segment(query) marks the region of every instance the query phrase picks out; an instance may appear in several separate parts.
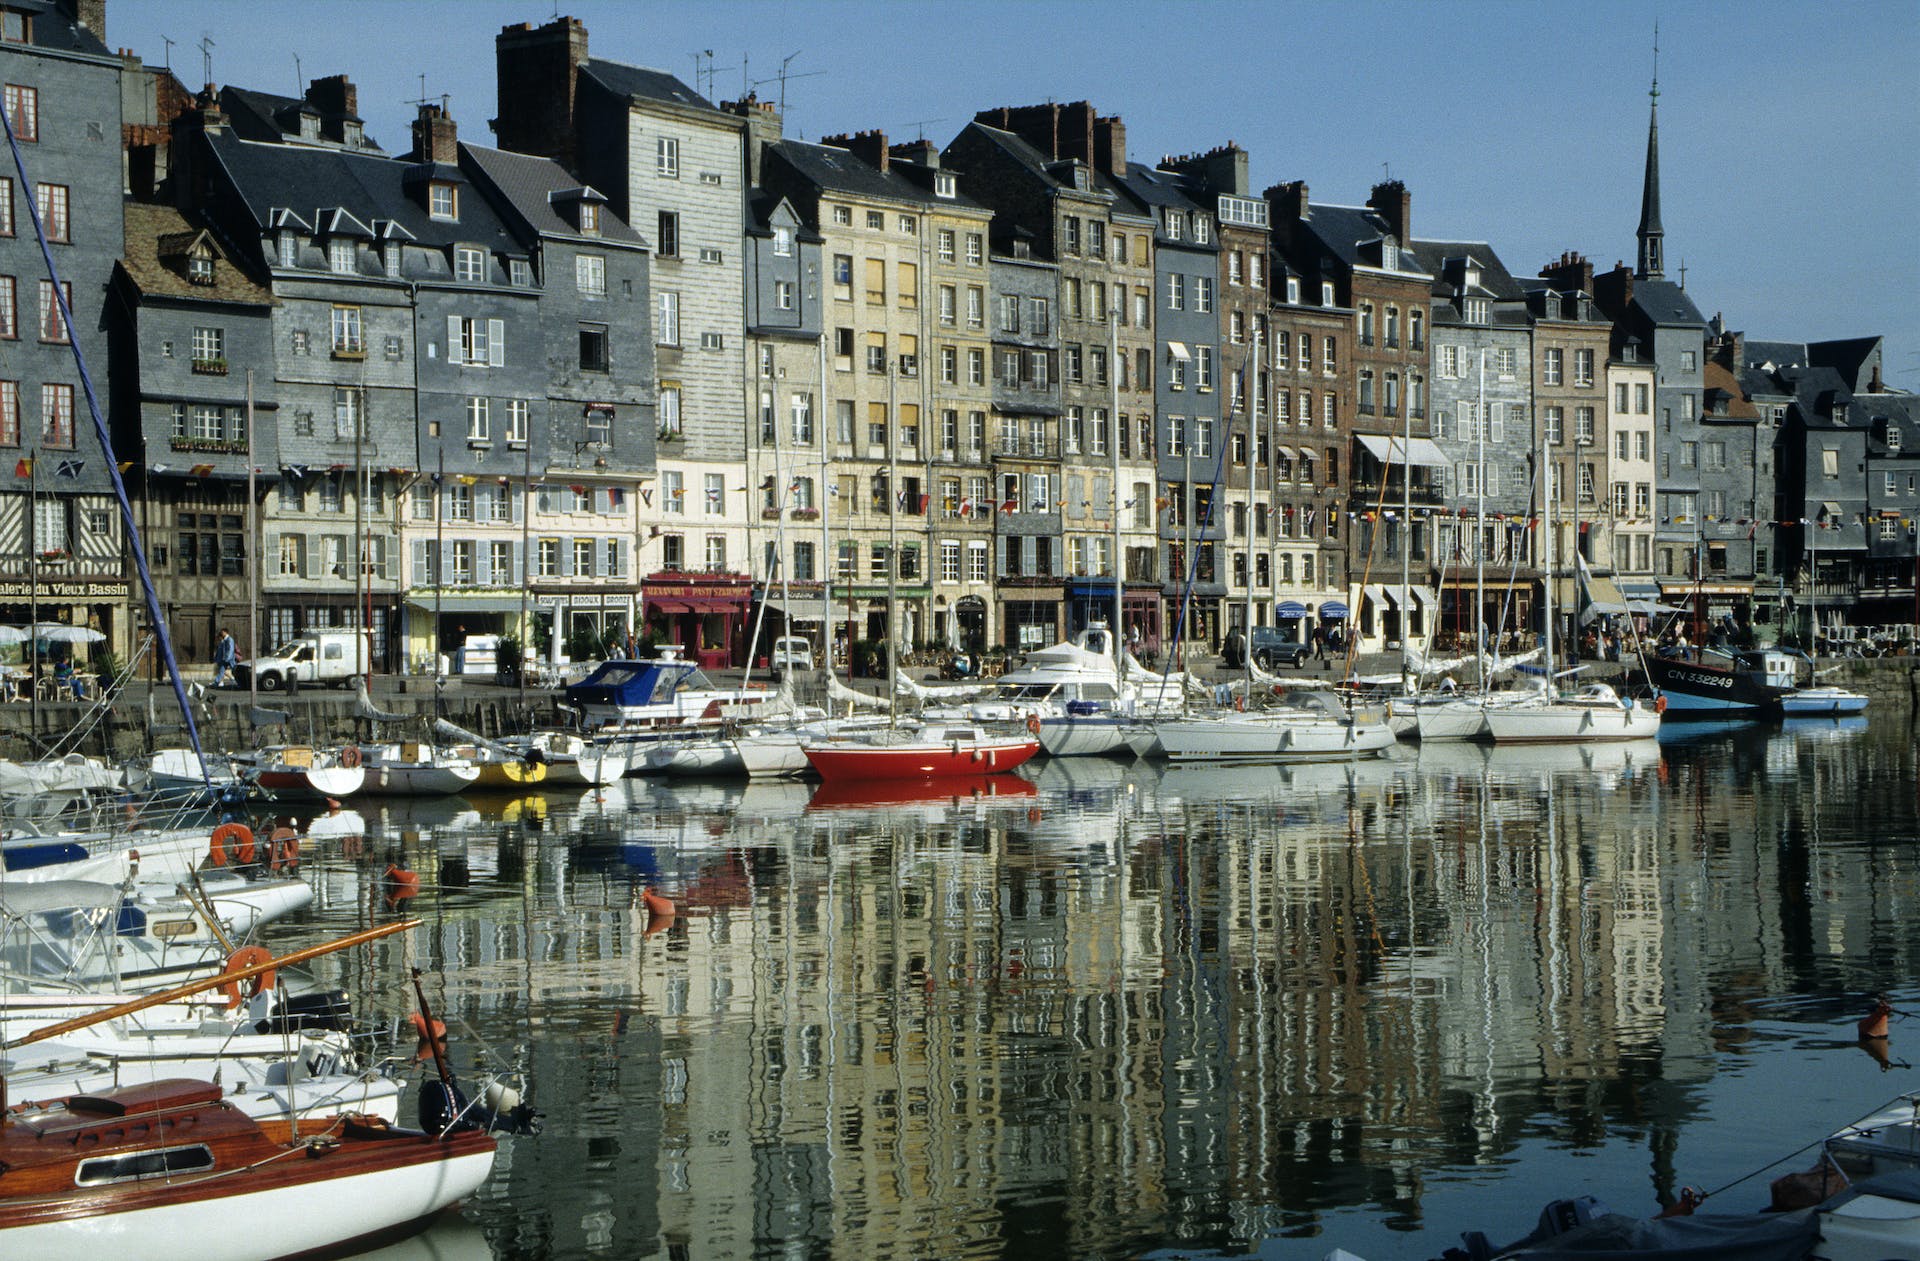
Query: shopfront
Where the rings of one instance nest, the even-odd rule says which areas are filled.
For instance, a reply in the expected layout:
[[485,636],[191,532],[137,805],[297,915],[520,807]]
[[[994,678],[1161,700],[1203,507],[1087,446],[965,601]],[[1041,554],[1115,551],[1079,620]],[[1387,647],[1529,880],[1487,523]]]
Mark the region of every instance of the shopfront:
[[531,625],[527,638],[528,650],[536,656],[556,662],[563,656],[571,660],[591,660],[627,655],[629,637],[639,634],[633,614],[635,593],[630,590],[599,592],[544,592],[535,590],[530,601]]
[[745,664],[753,595],[750,579],[740,574],[687,574],[661,572],[648,577],[641,586],[644,631],[659,643],[679,646],[688,660],[695,661],[703,670],[734,667]]
[[[441,656],[451,669],[458,651],[474,636],[512,636],[525,640],[521,632],[522,598],[518,595],[442,592],[437,599],[432,590],[417,590],[408,595],[408,613],[403,658],[407,673],[425,673],[434,669]],[[383,609],[376,603],[373,621],[376,669],[382,668]],[[333,624],[344,626],[354,625],[350,596],[341,619]]]
[[1061,583],[1002,577],[999,589],[1002,646],[1010,653],[1026,652],[1062,641],[1067,633],[1063,610],[1067,600],[1067,588]]
[[[61,652],[71,652],[84,660],[97,650],[109,650],[125,659],[131,647],[129,584],[123,581],[41,581],[37,606],[32,601],[29,582],[7,580],[0,583],[0,625],[25,628],[30,622],[84,628],[98,633],[104,638],[91,644],[61,645]],[[9,643],[5,661],[22,660],[25,648]]]
[[1494,646],[1505,651],[1530,647],[1539,635],[1534,612],[1542,590],[1540,572],[1526,569],[1503,569],[1497,574],[1490,569],[1482,581],[1472,568],[1458,567],[1447,570],[1441,582],[1439,615],[1433,648],[1440,653],[1471,650],[1483,625]]

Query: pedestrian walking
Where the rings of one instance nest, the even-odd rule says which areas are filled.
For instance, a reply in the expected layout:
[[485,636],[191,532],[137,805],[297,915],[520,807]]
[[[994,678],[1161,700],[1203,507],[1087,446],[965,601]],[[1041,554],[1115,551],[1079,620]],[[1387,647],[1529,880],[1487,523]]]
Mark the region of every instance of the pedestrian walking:
[[214,688],[226,687],[231,680],[237,660],[237,654],[235,642],[227,629],[221,629],[214,650],[213,661],[215,666],[212,684]]

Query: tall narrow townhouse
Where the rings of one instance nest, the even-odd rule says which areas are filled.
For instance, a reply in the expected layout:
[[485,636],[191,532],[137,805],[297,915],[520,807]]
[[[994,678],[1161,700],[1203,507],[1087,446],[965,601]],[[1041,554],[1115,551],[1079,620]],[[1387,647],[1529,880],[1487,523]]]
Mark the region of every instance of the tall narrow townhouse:
[[1054,309],[1054,331],[1032,330],[1058,345],[1059,413],[1050,415],[1036,380],[1003,394],[992,441],[999,506],[996,564],[1004,644],[1029,648],[1113,617],[1114,582],[1120,582],[1124,636],[1157,647],[1171,624],[1163,623],[1154,398],[1156,376],[1154,216],[1118,182],[1128,175],[1124,123],[1079,102],[982,111],[942,154],[970,196],[994,208],[995,254],[1057,266],[1060,298]]
[[1695,571],[1694,554],[1703,551],[1710,532],[1701,516],[1704,487],[1699,463],[1706,322],[1685,289],[1664,278],[1664,229],[1661,217],[1656,83],[1653,89],[1635,267],[1620,265],[1594,279],[1595,300],[1612,323],[1612,355],[1628,363],[1650,362],[1655,372],[1654,423],[1659,489],[1656,506],[1655,565],[1665,602],[1685,604],[1701,621],[1722,613],[1748,618],[1753,594],[1752,577],[1727,574],[1711,579]]
[[[1385,588],[1388,581],[1398,586],[1402,547],[1417,561],[1432,550],[1431,519],[1405,520],[1402,508],[1385,515],[1395,501],[1431,508],[1438,502],[1437,477],[1447,461],[1432,441],[1423,412],[1428,362],[1423,329],[1415,329],[1414,313],[1426,314],[1435,277],[1414,250],[1410,233],[1411,195],[1403,183],[1391,181],[1375,186],[1363,208],[1309,203],[1304,184],[1285,185],[1267,195],[1274,209],[1274,236],[1290,267],[1304,272],[1303,284],[1319,290],[1322,305],[1349,313],[1352,351],[1345,365],[1323,360],[1319,372],[1340,391],[1331,402],[1349,409],[1339,414],[1348,479],[1344,487],[1346,601],[1337,603],[1353,615],[1342,633],[1366,649],[1397,642],[1402,634],[1424,634],[1430,619],[1415,590],[1407,610]],[[1333,622],[1326,602],[1321,602],[1321,623]]]
[[1199,652],[1217,652],[1228,624],[1227,515],[1223,504],[1230,450],[1223,422],[1224,377],[1219,339],[1221,327],[1218,305],[1219,254],[1212,209],[1186,196],[1177,177],[1134,164],[1114,181],[1154,223],[1156,375],[1155,403],[1163,441],[1158,448],[1157,479],[1171,510],[1161,520],[1163,572],[1163,624],[1173,627],[1179,640]]
[[231,631],[243,659],[275,645],[264,643],[252,617],[252,570],[258,558],[257,508],[278,475],[249,479],[249,468],[279,469],[271,291],[263,273],[251,275],[201,221],[173,207],[128,202],[124,249],[107,309],[113,344],[114,442],[117,458],[132,465],[124,475],[176,656],[183,663],[209,663],[220,631]]
[[[403,517],[398,502],[418,468],[414,286],[451,281],[457,247],[488,253],[499,233],[498,221],[481,209],[463,237],[459,222],[430,216],[427,185],[407,183],[409,166],[341,125],[352,116],[352,86],[336,79],[315,81],[307,100],[267,110],[261,94],[233,88],[202,96],[174,122],[172,191],[177,202],[195,207],[234,254],[234,262],[267,279],[273,293],[271,367],[277,468],[270,468],[260,518],[262,616],[267,644],[315,627],[370,625],[374,669],[397,669],[412,656],[402,637],[411,577],[401,565]],[[236,110],[277,121],[284,130],[246,139],[229,120]],[[302,121],[319,114],[317,130]]]
[[[896,159],[881,133],[865,132],[812,145],[788,140],[764,149],[761,178],[769,191],[789,199],[821,239],[828,274],[824,319],[830,331],[832,514],[844,524],[835,538],[836,628],[848,642],[888,640],[902,650],[933,640],[945,644],[958,629],[953,602],[966,592],[963,576],[944,580],[943,543],[960,543],[959,483],[968,468],[981,469],[980,457],[963,455],[961,416],[982,418],[989,404],[986,257],[987,212],[961,200],[945,173],[925,164]],[[979,534],[978,517],[970,514],[963,532]],[[978,249],[977,262],[965,261],[969,245]],[[890,593],[897,620],[887,621]]]
[[[1438,476],[1434,540],[1441,617],[1436,631],[1443,646],[1471,645],[1482,628],[1501,643],[1520,633],[1535,631],[1534,611],[1541,597],[1541,539],[1549,521],[1573,510],[1559,478],[1567,470],[1556,459],[1549,474],[1539,474],[1542,437],[1534,425],[1531,319],[1523,291],[1491,247],[1483,242],[1417,241],[1422,260],[1432,270],[1430,423],[1433,440],[1446,460]],[[1591,357],[1586,362],[1585,445],[1593,441],[1598,382]],[[1560,552],[1559,567],[1572,573],[1571,554]],[[1361,339],[1364,344],[1369,314],[1360,313]]]
[[653,505],[641,504],[648,542],[639,561],[643,601],[662,606],[665,627],[705,666],[745,663],[751,619],[750,528],[759,523],[760,495],[747,484],[748,384],[743,253],[748,202],[746,144],[750,121],[742,112],[717,107],[669,73],[589,56],[587,28],[563,16],[541,27],[507,26],[496,39],[498,113],[493,125],[501,148],[553,158],[607,197],[613,211],[650,240],[659,478]]
[[1635,422],[1632,373],[1615,370],[1609,355],[1609,326],[1592,299],[1592,264],[1569,252],[1542,270],[1540,279],[1522,282],[1533,327],[1535,415],[1551,454],[1557,509],[1553,517],[1554,551],[1562,570],[1585,563],[1586,575],[1567,574],[1555,593],[1555,609],[1578,624],[1590,624],[1589,605],[1596,615],[1619,613],[1623,602],[1614,575],[1623,556],[1631,570],[1634,536],[1647,537],[1633,523],[1633,488],[1637,482],[1651,494],[1651,403]]
[[[10,161],[0,181],[0,450],[7,466],[0,489],[0,619],[20,625],[34,619],[92,627],[107,636],[106,646],[125,654],[148,619],[130,611],[122,520],[91,420],[74,349],[79,344],[102,412],[113,406],[107,325],[100,317],[123,244],[121,129],[121,62],[104,46],[104,4],[80,0],[9,6],[0,17],[0,76],[6,113],[32,188],[22,185]],[[35,229],[37,217],[74,322],[64,321]]]
[[[1612,445],[1606,468],[1608,495],[1606,514],[1611,538],[1613,581],[1620,602],[1643,619],[1660,598],[1654,567],[1655,505],[1658,500],[1658,469],[1651,402],[1655,379],[1651,363],[1626,361],[1608,354],[1605,371],[1607,411],[1606,432],[1610,434]],[[1609,594],[1603,588],[1598,598],[1605,600]]]
[[[1059,320],[1060,265],[1034,256],[1030,234],[1018,229],[994,237],[990,271],[992,293],[994,386],[991,427],[979,436],[990,460],[1011,461],[1021,455],[1024,436],[1034,422],[1061,415]],[[1010,471],[1003,475],[1007,486],[996,486],[992,473],[969,479],[961,508],[989,524],[1004,510],[1010,517],[1019,511],[1021,473]],[[1017,595],[1004,589],[990,602],[995,627],[1006,626],[1008,617],[1019,619],[1023,609]],[[992,577],[991,537],[968,554],[965,563]],[[990,635],[985,642],[1019,644],[1021,634],[1010,629],[1006,640]],[[1142,494],[1150,500],[1152,491],[1143,488]]]
[[[1266,277],[1269,213],[1267,201],[1250,195],[1248,154],[1230,143],[1208,152],[1162,160],[1161,170],[1178,174],[1189,197],[1212,213],[1218,236],[1220,270],[1217,296],[1219,361],[1223,435],[1227,457],[1221,489],[1225,524],[1227,625],[1271,626],[1274,602],[1272,517],[1276,494],[1275,433],[1268,401],[1272,385],[1265,355],[1270,343]],[[1289,475],[1298,467],[1297,451],[1288,455]]]
[[[638,555],[649,539],[640,513],[654,483],[657,426],[652,393],[654,375],[648,252],[639,234],[612,212],[605,196],[548,159],[461,144],[454,148],[450,122],[431,105],[423,108],[417,145],[431,145],[436,163],[454,156],[460,170],[499,213],[516,245],[507,262],[510,276],[534,288],[538,318],[537,391],[487,406],[484,440],[502,444],[515,471],[494,473],[491,487],[476,487],[475,505],[485,512],[487,565],[497,587],[505,574],[520,586],[508,620],[530,653],[550,660],[615,655],[641,623]],[[693,627],[664,628],[663,638],[690,643]]]
[[756,426],[749,437],[748,480],[758,503],[754,570],[762,603],[754,616],[762,638],[752,651],[755,662],[769,653],[772,639],[781,636],[806,636],[823,665],[844,662],[843,649],[824,656],[832,642],[833,606],[822,601],[831,591],[832,528],[829,457],[825,437],[829,376],[822,333],[826,281],[822,237],[792,200],[766,188],[762,174],[767,144],[779,141],[779,119],[766,104],[749,99],[727,108],[744,111],[751,125],[748,156],[750,199],[744,255],[751,402]]
[[[1337,366],[1348,361],[1352,315],[1338,304],[1333,282],[1316,279],[1330,264],[1305,236],[1296,243],[1299,261],[1290,263],[1276,233],[1269,229],[1266,245],[1270,288],[1268,348],[1263,355],[1271,375],[1261,384],[1273,431],[1273,507],[1270,524],[1276,626],[1289,642],[1310,642],[1316,629],[1323,634],[1348,622],[1345,540],[1346,506],[1342,473],[1347,463]],[[1306,185],[1290,184],[1266,192],[1270,223],[1308,208]],[[1409,336],[1425,346],[1425,311],[1415,310],[1409,321]],[[1419,399],[1408,398],[1415,417],[1424,417]]]

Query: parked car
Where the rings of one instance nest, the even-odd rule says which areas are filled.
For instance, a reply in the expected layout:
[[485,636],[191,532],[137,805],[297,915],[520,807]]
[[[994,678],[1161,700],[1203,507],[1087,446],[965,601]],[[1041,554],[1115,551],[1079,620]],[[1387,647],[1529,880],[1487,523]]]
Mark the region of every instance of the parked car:
[[1255,663],[1262,669],[1271,670],[1280,665],[1296,667],[1311,654],[1312,649],[1309,643],[1284,639],[1277,628],[1267,627],[1255,627],[1252,633],[1251,649]]
[[[345,686],[366,668],[372,650],[369,632],[349,629],[309,631],[296,637],[273,652],[251,661],[237,663],[235,670],[236,687],[246,688],[254,676],[261,691],[292,690],[301,685],[327,684]],[[355,652],[355,637],[360,637],[360,654]]]
[[775,640],[769,659],[770,668],[776,669],[814,670],[814,659],[810,641],[802,637],[780,637]]

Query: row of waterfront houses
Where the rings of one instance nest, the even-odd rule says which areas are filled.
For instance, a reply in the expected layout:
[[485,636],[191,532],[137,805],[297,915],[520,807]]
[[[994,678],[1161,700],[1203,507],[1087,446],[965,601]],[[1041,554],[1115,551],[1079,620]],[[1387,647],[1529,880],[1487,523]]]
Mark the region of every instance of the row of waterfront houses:
[[[298,99],[232,86],[198,91],[104,44],[104,0],[0,0],[0,80],[33,197],[13,172],[0,189],[0,430],[14,474],[0,479],[0,619],[84,621],[124,652],[144,630],[128,544],[69,341],[81,345],[169,623],[186,658],[203,661],[222,627],[249,644],[325,625],[370,624],[381,667],[414,669],[465,634],[510,633],[557,654],[632,632],[680,644],[709,666],[747,661],[753,626],[835,640],[1029,648],[1114,616],[1151,648],[1182,636],[1211,649],[1236,624],[1340,631],[1368,646],[1453,641],[1477,621],[1527,631],[1549,596],[1562,611],[1686,606],[1720,626],[1794,632],[1815,608],[1863,624],[1915,623],[1920,422],[1912,398],[1882,384],[1880,340],[1763,343],[1707,318],[1665,271],[1656,126],[1650,127],[1636,262],[1601,272],[1576,252],[1516,275],[1488,243],[1419,234],[1408,187],[1389,180],[1356,206],[1316,202],[1299,180],[1254,190],[1248,153],[1231,144],[1150,164],[1129,157],[1124,124],[1083,102],[983,110],[943,148],[866,133],[793,141],[765,101],[710,102],[672,75],[589,55],[587,29],[569,17],[499,32],[496,148],[461,141],[446,104],[422,104],[403,155],[368,136],[348,78],[317,78]],[[62,320],[34,227],[37,215],[75,318]]]

